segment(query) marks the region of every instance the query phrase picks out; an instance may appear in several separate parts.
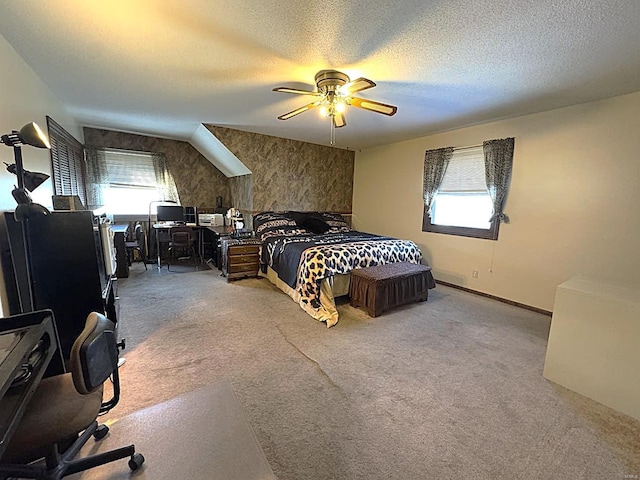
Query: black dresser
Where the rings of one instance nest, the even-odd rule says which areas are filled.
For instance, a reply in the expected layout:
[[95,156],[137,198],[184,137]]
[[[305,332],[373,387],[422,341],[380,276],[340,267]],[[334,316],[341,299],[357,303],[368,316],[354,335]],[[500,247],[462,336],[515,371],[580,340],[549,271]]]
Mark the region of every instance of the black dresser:
[[[31,218],[26,222],[16,222],[12,212],[3,212],[0,216],[0,255],[9,311],[3,312],[10,315],[44,309],[53,309],[61,352],[64,359],[68,359],[72,344],[83,329],[87,315],[93,311],[104,313],[113,321],[117,323],[118,307],[116,279],[106,274],[99,228],[91,211],[53,211],[50,215]],[[29,252],[28,261],[25,252]]]

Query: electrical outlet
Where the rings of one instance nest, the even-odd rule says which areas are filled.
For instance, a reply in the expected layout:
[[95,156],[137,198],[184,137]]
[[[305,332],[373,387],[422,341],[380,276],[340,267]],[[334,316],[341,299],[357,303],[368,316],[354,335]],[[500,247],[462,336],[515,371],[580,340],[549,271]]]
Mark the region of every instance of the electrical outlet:
[[479,271],[477,270],[473,270],[472,273],[472,277],[474,278],[478,278],[479,274]]

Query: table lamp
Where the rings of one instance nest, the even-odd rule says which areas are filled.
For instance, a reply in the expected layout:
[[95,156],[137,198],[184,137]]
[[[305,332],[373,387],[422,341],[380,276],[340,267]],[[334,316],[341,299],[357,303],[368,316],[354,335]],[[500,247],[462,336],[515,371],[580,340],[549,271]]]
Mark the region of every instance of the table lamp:
[[0,137],[0,141],[7,146],[13,147],[15,163],[11,165],[7,165],[7,170],[17,176],[18,184],[16,188],[12,191],[12,195],[18,204],[14,214],[17,221],[21,221],[32,216],[41,215],[47,215],[50,213],[48,209],[41,205],[33,203],[28,191],[32,191],[49,178],[49,174],[30,172],[24,170],[21,150],[21,145],[30,145],[39,148],[51,148],[48,138],[34,121],[25,125],[18,131],[13,131]]

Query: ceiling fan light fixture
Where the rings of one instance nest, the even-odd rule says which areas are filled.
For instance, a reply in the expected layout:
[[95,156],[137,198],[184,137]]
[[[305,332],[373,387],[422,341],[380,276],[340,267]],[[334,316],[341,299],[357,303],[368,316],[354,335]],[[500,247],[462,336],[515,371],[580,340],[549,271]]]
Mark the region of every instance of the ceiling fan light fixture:
[[347,84],[350,80],[349,76],[341,72],[334,70],[320,70],[315,76],[316,84],[320,92],[324,88],[331,88],[334,92],[337,87]]
[[376,86],[374,82],[368,79],[361,77],[351,81],[348,75],[335,70],[321,70],[315,76],[317,92],[286,87],[275,87],[273,91],[285,93],[290,93],[317,96],[318,100],[303,107],[292,111],[278,117],[281,120],[286,120],[312,108],[319,107],[319,111],[322,116],[331,118],[331,146],[335,141],[334,129],[346,126],[344,115],[347,105],[355,107],[376,113],[392,116],[396,113],[398,107],[353,96],[353,94]]

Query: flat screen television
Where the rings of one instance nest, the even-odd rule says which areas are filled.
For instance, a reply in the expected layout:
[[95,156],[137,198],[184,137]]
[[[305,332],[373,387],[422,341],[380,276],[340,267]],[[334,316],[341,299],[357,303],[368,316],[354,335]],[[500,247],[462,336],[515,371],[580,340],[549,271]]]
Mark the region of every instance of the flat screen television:
[[172,205],[171,206],[165,205],[158,205],[157,208],[157,222],[185,222],[184,213],[184,209],[182,206]]

